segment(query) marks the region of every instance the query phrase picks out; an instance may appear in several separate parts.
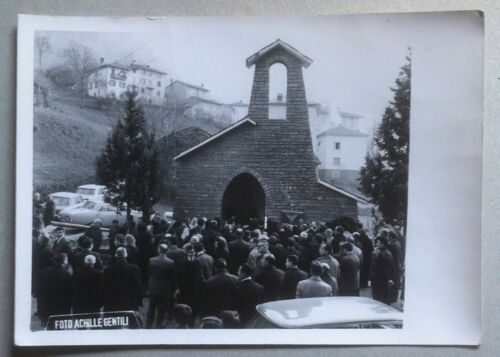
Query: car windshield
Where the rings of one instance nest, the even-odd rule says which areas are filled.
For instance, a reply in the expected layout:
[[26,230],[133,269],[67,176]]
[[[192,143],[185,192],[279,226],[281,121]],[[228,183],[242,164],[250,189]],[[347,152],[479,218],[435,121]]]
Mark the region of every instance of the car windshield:
[[92,210],[96,209],[97,204],[96,203],[91,201],[88,201],[84,203],[82,207],[88,209]]
[[86,195],[94,195],[96,190],[95,189],[85,188],[78,188],[76,192],[76,193]]
[[53,200],[56,206],[69,206],[70,204],[70,198],[66,197],[54,196],[52,196],[52,200]]

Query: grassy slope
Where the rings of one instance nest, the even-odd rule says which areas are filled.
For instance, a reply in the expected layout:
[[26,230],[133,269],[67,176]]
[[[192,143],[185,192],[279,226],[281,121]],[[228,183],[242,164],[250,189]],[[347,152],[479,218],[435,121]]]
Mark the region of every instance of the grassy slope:
[[[67,90],[63,91],[52,91],[49,101],[50,108],[35,107],[34,112],[34,185],[37,190],[50,192],[61,191],[74,191],[78,185],[96,182],[95,173],[95,159],[104,146],[109,133],[120,115],[118,108],[107,107],[107,109],[100,109],[96,100],[92,98],[85,98],[82,102],[79,97]],[[166,137],[158,136],[161,147],[171,156],[171,151],[184,150],[195,144],[221,129],[221,124],[213,119],[196,120],[184,117],[178,120],[178,133],[173,137],[169,135],[169,141],[175,144],[175,150],[166,150],[170,145],[165,143]],[[153,107],[145,107],[145,115],[153,120],[162,120],[158,115],[158,110]]]
[[82,184],[95,182],[95,171],[94,164],[96,156],[103,147],[109,132],[116,118],[108,112],[91,109],[86,107],[79,108],[79,100],[73,97],[59,97],[55,96],[51,99],[49,108],[35,108],[34,115],[34,187],[45,185],[49,186],[50,190],[60,189],[71,190]]

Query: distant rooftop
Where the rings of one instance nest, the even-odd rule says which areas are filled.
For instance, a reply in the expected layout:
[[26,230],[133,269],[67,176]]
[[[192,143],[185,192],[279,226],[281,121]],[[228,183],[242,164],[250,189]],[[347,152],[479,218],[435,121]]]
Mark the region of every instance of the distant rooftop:
[[141,69],[154,72],[161,74],[166,74],[168,73],[153,68],[148,65],[144,65],[136,63],[132,63],[130,66],[131,69]]
[[212,99],[196,97],[197,96],[191,96],[186,99],[186,104],[190,104],[196,102],[201,102],[218,105],[226,105],[222,103]]
[[202,86],[200,86],[188,83],[183,81],[177,80],[176,80],[171,83],[170,83],[169,87],[177,83],[181,84],[187,87],[194,88],[205,92],[209,92],[209,90]]
[[157,69],[153,68],[148,65],[144,65],[133,63],[129,64],[131,65],[127,65],[117,62],[113,62],[111,63],[101,64],[97,69],[108,67],[117,68],[123,70],[127,70],[142,69],[161,74],[167,74],[167,73]]
[[317,137],[324,136],[344,136],[363,137],[368,137],[368,135],[357,130],[351,129],[346,127],[342,125],[339,125],[339,126],[332,128],[321,133],[317,135]]
[[363,116],[356,114],[343,111],[338,108],[339,115],[344,118],[351,119],[358,119],[363,118]]

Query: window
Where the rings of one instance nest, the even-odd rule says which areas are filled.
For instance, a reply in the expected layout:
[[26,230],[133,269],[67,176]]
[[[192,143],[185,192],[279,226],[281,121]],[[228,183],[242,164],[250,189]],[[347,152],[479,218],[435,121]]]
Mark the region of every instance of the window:
[[125,82],[121,82],[120,80],[119,84],[120,88],[126,88],[126,86]]
[[110,80],[109,83],[109,85],[113,87],[117,85],[116,84],[115,80]]
[[339,142],[335,142],[335,148],[336,150],[340,150],[341,146],[341,143]]
[[332,173],[332,179],[337,179],[341,177],[341,171],[339,170],[333,170]]
[[283,64],[279,63],[275,63],[270,67],[269,72],[269,119],[286,120],[287,110],[287,102],[286,97],[282,93],[286,93],[287,85],[287,68]]
[[160,97],[160,91],[157,92],[158,97]]
[[158,81],[157,83],[158,87],[161,87],[161,81]]
[[321,141],[319,139],[318,141],[318,146],[322,145],[321,144]]
[[334,157],[333,160],[333,165],[336,166],[340,166],[341,160],[340,158],[336,157]]
[[92,89],[92,82],[89,82],[89,89]]
[[141,92],[143,95],[145,91],[144,88],[141,88]]
[[145,78],[141,78],[140,80],[140,84],[145,84],[146,82]]

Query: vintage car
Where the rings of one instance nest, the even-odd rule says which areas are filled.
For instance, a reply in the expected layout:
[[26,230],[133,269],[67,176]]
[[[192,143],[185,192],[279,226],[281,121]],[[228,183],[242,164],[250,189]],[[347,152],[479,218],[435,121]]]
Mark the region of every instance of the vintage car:
[[[113,220],[118,220],[119,224],[121,225],[126,223],[126,218],[127,214],[126,210],[121,210],[109,203],[101,202],[87,201],[79,207],[67,209],[60,212],[60,222],[81,225],[90,225],[95,219],[99,218],[102,223],[102,227],[107,228],[111,227]],[[138,211],[132,210],[131,214],[136,222],[142,217],[142,213]]]
[[58,214],[62,210],[70,208],[80,207],[84,202],[83,198],[79,194],[70,192],[57,192],[49,195],[54,202],[55,206],[55,213]]
[[106,187],[102,185],[88,184],[84,185],[82,185],[77,187],[76,193],[80,195],[81,195],[84,200],[88,200],[96,202],[100,202],[104,201],[104,196],[106,192]]
[[321,297],[319,298],[308,298],[267,302],[256,307],[258,314],[250,321],[246,327],[251,328],[289,328],[293,329],[304,328],[350,329],[355,328],[402,328],[403,318],[403,313],[392,307],[372,299],[364,297]]

